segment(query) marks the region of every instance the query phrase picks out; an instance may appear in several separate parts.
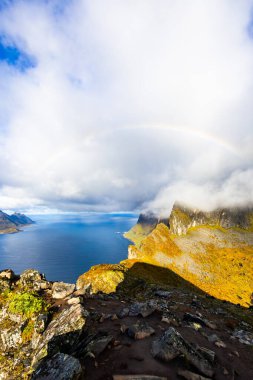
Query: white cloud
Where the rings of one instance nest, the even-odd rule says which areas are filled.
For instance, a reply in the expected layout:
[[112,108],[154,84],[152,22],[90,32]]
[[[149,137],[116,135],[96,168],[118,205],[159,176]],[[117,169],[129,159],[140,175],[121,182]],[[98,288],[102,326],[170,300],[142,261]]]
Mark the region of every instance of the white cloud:
[[149,204],[153,207],[166,207],[176,199],[186,198],[191,203],[207,207],[221,203],[240,203],[252,200],[252,182],[249,178],[252,170],[253,115],[251,101],[253,94],[253,41],[250,37],[249,26],[253,2],[246,0],[193,0],[188,2],[181,0],[97,1],[65,1],[55,0],[51,2],[20,0],[0,12],[0,30],[21,49],[36,58],[37,66],[22,73],[1,62],[0,67],[0,119],[2,131],[0,135],[0,186],[1,208],[49,207],[67,210],[108,210],[141,208]]

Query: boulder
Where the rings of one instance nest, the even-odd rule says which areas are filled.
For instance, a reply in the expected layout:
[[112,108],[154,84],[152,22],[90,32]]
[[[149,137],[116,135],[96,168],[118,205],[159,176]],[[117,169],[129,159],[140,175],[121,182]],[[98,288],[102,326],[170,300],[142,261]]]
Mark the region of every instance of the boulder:
[[151,300],[152,301],[143,302],[139,302],[135,303],[130,306],[129,315],[130,316],[136,316],[141,315],[142,317],[146,317],[150,315],[155,311],[157,307],[156,303]]
[[11,287],[11,283],[15,277],[15,275],[13,271],[9,269],[7,269],[0,272],[0,292],[4,292],[5,290],[9,290]]
[[132,338],[138,340],[146,338],[155,333],[155,330],[144,321],[138,321],[137,323],[128,327],[127,331],[127,335]]
[[71,284],[62,282],[54,282],[52,288],[52,297],[55,299],[61,299],[65,298],[73,293],[75,289],[75,284]]
[[86,324],[86,320],[89,314],[79,303],[63,310],[51,321],[46,329],[42,335],[38,343],[36,348],[32,364],[35,368],[39,361],[47,355],[51,356],[56,353],[60,351],[64,348],[64,352],[69,353],[71,352],[78,342],[83,329]]
[[80,363],[78,359],[77,359],[72,356],[62,353],[57,353],[52,357],[48,359],[41,362],[41,363],[32,376],[32,380],[51,380],[55,379],[60,380],[78,380],[82,373],[82,368]]
[[108,294],[116,291],[118,286],[124,279],[125,273],[127,269],[124,265],[118,264],[102,264],[91,267],[89,271],[81,275],[76,282],[76,286],[77,290],[83,289],[83,288],[87,289],[87,293],[94,294],[100,292],[106,293]]
[[29,269],[23,272],[20,276],[20,278],[18,282],[19,287],[23,288],[24,290],[28,289],[34,291],[39,291],[39,290],[48,288],[50,285],[50,283],[46,281],[45,276],[37,271],[38,270]]
[[70,298],[67,302],[68,305],[72,305],[81,303],[81,301],[80,297],[74,297]]
[[123,318],[127,317],[129,314],[129,310],[130,312],[129,308],[123,308],[123,310],[122,308],[118,314],[117,313],[118,318],[122,319]]
[[99,335],[95,335],[91,341],[88,344],[85,349],[85,356],[90,356],[94,355],[95,358],[97,358],[107,347],[113,340],[113,336],[109,335],[101,335],[97,334]]
[[0,273],[0,279],[3,279],[12,280],[16,277],[15,276],[14,272],[10,269],[5,269],[7,270],[2,270]]
[[239,339],[239,342],[243,344],[250,345],[252,345],[253,347],[253,333],[248,332],[244,330],[237,330],[233,333],[233,337]]
[[165,361],[169,361],[179,356],[179,355],[183,355],[187,361],[197,368],[204,376],[212,377],[213,373],[212,365],[193,345],[188,342],[172,327],[165,331],[163,335],[158,340],[153,341],[152,346],[151,352],[154,357],[161,360]]

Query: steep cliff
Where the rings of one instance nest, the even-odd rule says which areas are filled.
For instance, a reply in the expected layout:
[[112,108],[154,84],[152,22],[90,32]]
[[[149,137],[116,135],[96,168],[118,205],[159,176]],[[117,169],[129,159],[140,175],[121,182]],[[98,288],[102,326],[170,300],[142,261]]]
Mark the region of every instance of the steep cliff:
[[232,228],[239,228],[248,230],[252,229],[253,223],[253,209],[248,207],[240,208],[223,208],[217,209],[213,211],[207,212],[196,209],[192,209],[183,205],[176,203],[173,208],[169,217],[169,224],[171,233],[178,235],[186,234],[189,229],[193,227],[204,225],[219,227],[227,229]]
[[252,209],[248,208],[238,209],[221,209],[210,212],[195,210],[175,204],[170,215],[168,226],[157,224],[147,236],[143,236],[137,245],[129,245],[129,258],[169,268],[184,278],[215,297],[226,300],[246,306],[250,306],[252,301],[253,285],[253,250]]
[[162,223],[166,225],[169,225],[169,218],[167,218],[161,217],[152,212],[147,212],[145,213],[141,213],[139,217],[136,225],[132,227],[129,231],[124,234],[124,237],[131,241],[135,243],[136,246],[139,246],[144,238],[159,224]]

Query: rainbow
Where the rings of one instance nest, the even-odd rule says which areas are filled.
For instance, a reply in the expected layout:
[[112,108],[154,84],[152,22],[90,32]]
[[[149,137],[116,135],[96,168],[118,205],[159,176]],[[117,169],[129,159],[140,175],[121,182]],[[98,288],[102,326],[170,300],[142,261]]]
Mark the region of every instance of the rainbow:
[[47,170],[51,166],[56,162],[61,159],[65,156],[71,156],[71,152],[77,149],[84,147],[90,142],[102,137],[121,132],[126,131],[151,130],[162,130],[168,132],[168,133],[173,132],[181,133],[185,135],[189,135],[192,137],[196,137],[204,140],[219,146],[224,149],[231,154],[238,157],[242,157],[242,152],[236,147],[227,141],[213,134],[196,129],[184,126],[176,126],[165,124],[140,124],[138,125],[126,126],[105,128],[96,132],[93,130],[87,133],[83,139],[75,147],[67,145],[63,147],[57,152],[46,160],[44,164],[41,169]]

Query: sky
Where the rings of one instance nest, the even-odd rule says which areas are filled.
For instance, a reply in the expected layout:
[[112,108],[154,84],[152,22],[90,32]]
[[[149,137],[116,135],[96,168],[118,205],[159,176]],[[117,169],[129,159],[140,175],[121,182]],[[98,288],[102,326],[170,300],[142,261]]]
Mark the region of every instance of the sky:
[[253,0],[24,0],[1,0],[0,5],[0,209],[43,212],[52,210],[65,211],[132,211],[149,209],[166,214],[176,200],[198,208],[209,209],[253,204]]

